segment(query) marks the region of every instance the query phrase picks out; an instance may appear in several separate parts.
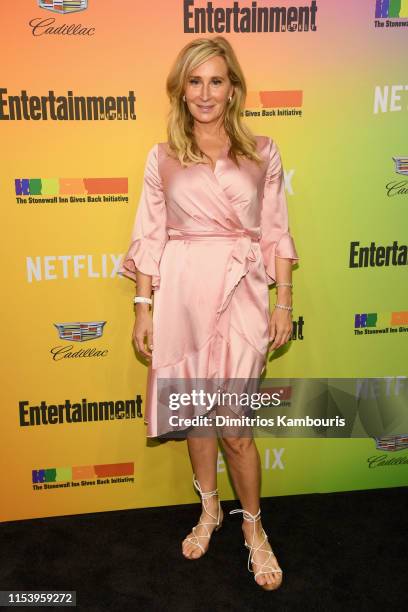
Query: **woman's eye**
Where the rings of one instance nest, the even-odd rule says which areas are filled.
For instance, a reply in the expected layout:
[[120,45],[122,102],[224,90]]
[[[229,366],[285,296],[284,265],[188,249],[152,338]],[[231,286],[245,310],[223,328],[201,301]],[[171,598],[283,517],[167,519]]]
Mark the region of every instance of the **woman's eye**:
[[[199,82],[198,79],[190,79],[189,83],[194,85],[198,83]],[[213,84],[219,85],[221,82],[221,80],[217,79],[212,80]]]

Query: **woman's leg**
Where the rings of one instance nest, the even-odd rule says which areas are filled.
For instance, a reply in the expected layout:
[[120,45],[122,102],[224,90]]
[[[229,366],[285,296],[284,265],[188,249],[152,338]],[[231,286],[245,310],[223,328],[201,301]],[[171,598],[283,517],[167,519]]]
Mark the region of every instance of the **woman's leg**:
[[[222,443],[226,456],[231,477],[242,507],[253,515],[257,513],[260,507],[261,465],[258,450],[253,438],[235,437],[222,437]],[[243,519],[242,529],[245,539],[250,544],[254,541],[254,546],[258,546],[263,541],[261,519],[253,523]],[[281,583],[281,573],[270,572],[266,574],[262,574],[257,577],[257,583],[261,585],[267,584],[276,587]],[[268,559],[269,554],[262,550],[256,552],[253,556],[254,565],[253,569],[255,573],[261,569],[261,565]],[[275,569],[279,568],[276,557],[271,556],[267,565]],[[261,547],[270,550],[267,542]],[[253,535],[255,526],[255,536]]]
[[[203,492],[214,491],[217,487],[217,474],[216,469],[218,454],[218,441],[216,435],[209,435],[197,436],[197,432],[195,429],[187,438],[188,450],[194,474],[200,485]],[[205,500],[205,508],[203,504],[200,520],[207,523],[214,523],[214,527],[207,525],[208,532],[211,534],[216,525],[215,517],[217,517],[218,509],[218,495],[214,495]],[[184,540],[182,544],[182,549],[184,556],[191,558],[199,558],[203,553],[199,546],[191,542]],[[204,526],[200,525],[195,528],[195,535],[192,531],[187,537],[199,536],[203,536],[207,534],[207,530]],[[199,541],[204,550],[207,550],[209,543],[209,538],[201,537]],[[223,520],[223,514],[221,509],[220,522]]]

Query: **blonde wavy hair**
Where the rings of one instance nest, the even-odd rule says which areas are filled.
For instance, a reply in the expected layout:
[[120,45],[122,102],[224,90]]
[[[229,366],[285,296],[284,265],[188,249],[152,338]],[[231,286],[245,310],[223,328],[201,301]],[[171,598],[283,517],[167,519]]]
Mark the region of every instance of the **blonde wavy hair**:
[[211,38],[196,39],[184,46],[179,53],[168,75],[166,82],[166,90],[170,100],[170,106],[167,122],[167,134],[169,148],[179,160],[183,167],[196,163],[205,162],[206,155],[199,148],[195,140],[193,131],[194,119],[183,99],[184,90],[189,74],[201,64],[207,60],[216,56],[222,56],[227,64],[228,76],[234,88],[234,92],[231,103],[227,104],[224,116],[224,128],[230,140],[231,145],[229,157],[239,166],[238,155],[261,164],[263,160],[256,151],[256,138],[241,119],[241,113],[244,107],[247,91],[245,78],[233,49],[229,42],[223,36],[215,36]]

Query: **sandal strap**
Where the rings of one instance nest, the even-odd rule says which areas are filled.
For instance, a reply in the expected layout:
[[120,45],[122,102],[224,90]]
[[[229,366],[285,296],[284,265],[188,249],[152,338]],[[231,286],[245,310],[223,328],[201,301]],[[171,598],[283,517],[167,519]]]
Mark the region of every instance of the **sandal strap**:
[[[210,539],[212,534],[209,532],[208,525],[217,526],[220,524],[220,520],[221,508],[219,499],[218,501],[218,509],[217,516],[214,516],[208,509],[206,504],[206,500],[218,494],[218,489],[211,491],[205,492],[203,491],[199,482],[193,473],[193,483],[200,495],[202,500],[202,505],[206,513],[214,519],[215,519],[215,522],[209,522],[200,520],[192,529],[194,535],[190,537],[185,538],[185,540],[199,547],[203,553],[205,553],[204,549],[200,542],[199,543],[199,538],[205,538]],[[205,534],[199,535],[196,534],[196,529],[201,525],[205,528],[206,532]]]
[[[192,537],[184,538],[194,544],[196,544],[202,548],[199,542],[198,538],[205,538],[209,539],[210,538],[212,534],[209,532],[208,527],[210,524],[211,526],[216,525],[217,527],[217,523],[211,522],[204,522],[200,520],[192,529],[192,531],[194,535]],[[207,533],[200,535],[196,535],[196,530],[200,525],[204,526],[206,530]],[[193,541],[193,539],[195,540],[197,541]]]
[[[243,519],[253,523],[254,528],[253,533],[252,544],[253,544],[255,535],[255,523],[260,519],[261,511],[260,507],[257,513],[253,514],[246,510],[241,508],[242,509],[235,509],[229,512],[231,514],[238,513],[242,513]],[[248,544],[245,539],[245,544],[250,550],[248,558],[247,567],[249,572],[253,573],[253,570],[250,565],[251,563],[251,557],[253,546]]]
[[[269,550],[262,547],[268,541],[268,537],[263,528],[261,533],[263,538],[262,542],[256,546],[254,546],[255,534],[255,525],[256,521],[260,520],[261,511],[259,507],[258,513],[252,515],[249,511],[242,509],[235,509],[229,512],[231,514],[238,513],[242,513],[244,519],[252,523],[253,525],[252,544],[249,544],[245,539],[245,545],[249,550],[248,560],[247,565],[248,569],[252,574],[254,571],[251,567],[251,563],[260,566],[260,570],[255,573],[254,576],[255,580],[260,574],[264,574],[278,572],[282,572],[281,568],[277,569],[271,567],[268,564],[272,556],[275,556],[271,546]],[[253,561],[254,554],[259,551],[268,553],[268,556],[263,563]],[[271,568],[267,570],[262,568]]]
[[[213,518],[216,522],[215,524],[218,526],[220,517],[221,510],[220,506],[220,502],[218,499],[218,509],[217,516],[215,516],[209,511],[207,506],[205,502],[210,498],[218,494],[218,489],[216,488],[215,490],[206,492],[203,491],[199,482],[196,478],[194,473],[193,475],[193,483],[195,487],[199,493],[202,500],[202,504],[206,513]],[[209,524],[213,524],[215,523],[207,523]],[[201,524],[206,524],[204,523],[198,523]]]
[[254,523],[259,520],[260,520],[261,513],[261,509],[259,508],[258,512],[254,515],[252,514],[248,511],[244,509],[235,509],[229,512],[229,514],[240,513],[244,514],[243,515],[244,520],[246,520]]
[[200,484],[198,480],[196,478],[194,473],[193,476],[193,483],[200,495],[203,499],[207,499],[215,495],[218,495],[218,489],[216,488],[215,490],[206,492],[202,491],[202,489]]
[[[251,562],[259,566],[260,566],[260,570],[256,572],[254,576],[255,580],[257,576],[261,574],[274,573],[278,572],[282,573],[281,569],[278,565],[278,570],[267,564],[270,562],[272,556],[275,556],[271,546],[269,550],[262,547],[268,541],[268,537],[263,529],[262,534],[264,538],[261,544],[256,547],[251,547],[250,554]],[[268,552],[268,557],[262,563],[253,561],[253,557],[256,551]],[[267,567],[269,569],[263,569]]]
[[[203,553],[204,555],[205,551],[203,547],[198,540],[199,539],[197,538],[202,536],[195,536],[195,535],[191,537],[186,537],[185,540],[199,547]],[[194,527],[193,530],[194,532]]]

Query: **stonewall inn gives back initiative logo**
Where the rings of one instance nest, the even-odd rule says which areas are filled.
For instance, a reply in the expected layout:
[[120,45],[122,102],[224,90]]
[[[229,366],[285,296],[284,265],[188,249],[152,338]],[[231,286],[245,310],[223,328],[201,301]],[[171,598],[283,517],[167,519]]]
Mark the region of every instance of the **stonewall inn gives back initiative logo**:
[[375,28],[408,28],[408,0],[375,0],[375,17],[374,24]]

